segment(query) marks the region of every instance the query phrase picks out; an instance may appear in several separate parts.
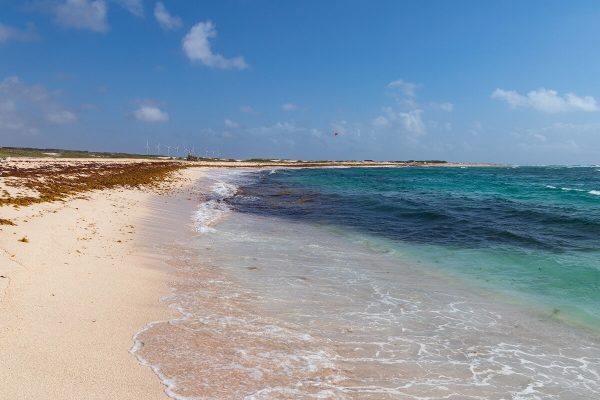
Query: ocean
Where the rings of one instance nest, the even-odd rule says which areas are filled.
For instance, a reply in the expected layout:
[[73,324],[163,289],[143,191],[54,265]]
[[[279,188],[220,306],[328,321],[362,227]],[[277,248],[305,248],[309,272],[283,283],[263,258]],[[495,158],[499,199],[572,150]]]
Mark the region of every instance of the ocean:
[[600,167],[547,167],[497,168],[358,168],[280,169],[255,171],[213,170],[198,184],[202,193],[192,218],[193,231],[171,252],[176,278],[164,302],[178,311],[176,319],[150,324],[136,336],[135,354],[157,372],[175,399],[600,399]]

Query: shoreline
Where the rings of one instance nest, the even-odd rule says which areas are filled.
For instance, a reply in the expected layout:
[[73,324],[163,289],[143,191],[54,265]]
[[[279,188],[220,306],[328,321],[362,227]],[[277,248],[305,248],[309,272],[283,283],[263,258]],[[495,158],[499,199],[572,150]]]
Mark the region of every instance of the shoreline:
[[434,168],[438,167],[445,168],[509,168],[513,165],[494,163],[472,162],[458,162],[442,161],[438,162],[410,160],[406,161],[375,161],[365,160],[315,161],[267,159],[256,161],[225,159],[204,159],[200,158],[192,160],[182,158],[164,157],[132,159],[124,158],[93,158],[43,157],[8,157],[0,161],[5,163],[20,162],[33,163],[37,162],[48,163],[88,163],[92,162],[122,164],[133,162],[145,162],[158,163],[165,162],[178,163],[186,166],[208,168],[222,168],[226,169],[233,168],[254,169],[278,167],[283,168],[381,168],[405,168],[409,167],[424,168]]
[[[421,385],[427,393],[429,381],[421,374],[419,360],[445,371],[439,378],[457,373],[455,393],[463,393],[462,384],[475,384],[483,373],[507,391],[521,381],[503,382],[504,363],[515,370],[514,374],[542,381],[537,371],[516,371],[519,352],[526,351],[541,365],[555,358],[552,345],[570,347],[560,358],[572,371],[585,371],[578,362],[591,362],[579,349],[586,346],[596,347],[597,340],[564,327],[552,318],[532,314],[497,299],[481,287],[465,285],[461,277],[418,263],[377,251],[361,237],[339,236],[308,223],[237,213],[222,202],[236,193],[244,172],[230,168],[214,169],[195,167],[179,170],[156,187],[115,188],[76,193],[64,201],[34,203],[21,207],[0,207],[1,216],[17,225],[0,225],[0,363],[10,367],[0,369],[0,397],[19,399],[89,398],[152,399],[186,398],[200,394],[224,399],[234,393],[319,393],[328,398],[360,398],[361,394],[418,395],[407,388]],[[421,345],[438,350],[463,369],[446,370],[447,363],[410,350]],[[388,336],[372,339],[377,331],[364,330],[376,319]],[[363,391],[365,382],[377,377],[378,387],[376,392]],[[385,342],[384,358],[368,352]],[[441,335],[427,338],[410,333],[423,330]],[[337,320],[329,307],[353,317]],[[335,303],[334,299],[346,297],[352,290],[351,302]],[[486,337],[466,335],[466,331],[486,331]],[[295,300],[310,293],[307,307]],[[361,306],[369,302],[376,304],[366,315]],[[389,308],[411,311],[407,314],[383,312]],[[356,280],[354,267],[362,271],[362,280]],[[194,209],[207,214],[200,220]],[[210,235],[200,235],[202,224]],[[354,343],[363,343],[358,354]],[[281,373],[282,362],[290,371]],[[476,368],[488,364],[488,372]],[[494,358],[503,353],[504,362]],[[573,391],[581,382],[575,378]],[[404,385],[407,391],[392,388]],[[552,331],[554,336],[538,333]]]
[[[232,196],[227,184],[240,185],[240,178],[229,179],[230,172],[208,171],[203,182],[206,208],[199,208],[203,213],[224,212],[226,217],[201,219],[207,234],[182,242],[172,258],[175,275],[171,293],[163,302],[179,313],[174,318],[152,322],[139,335],[146,345],[140,354],[170,388],[174,398],[255,398],[304,398],[312,394],[326,398],[416,398],[454,395],[499,398],[502,393],[525,394],[531,389],[550,398],[560,390],[586,394],[585,380],[574,375],[579,372],[587,379],[595,372],[584,367],[595,359],[595,354],[585,354],[581,348],[597,348],[597,338],[554,319],[504,301],[497,293],[490,293],[430,264],[418,263],[390,251],[377,252],[378,244],[364,242],[367,238],[333,234],[327,228],[262,214],[242,213],[220,207],[218,201]],[[557,380],[546,388],[544,374]],[[540,367],[529,370],[526,363],[534,363]],[[448,387],[441,390],[430,378]],[[565,366],[553,368],[555,362]]]
[[154,250],[169,233],[161,217],[164,203],[186,196],[187,184],[198,178],[200,169],[182,170],[175,194],[160,194],[151,188],[117,188],[94,191],[62,201],[33,204],[23,207],[1,207],[2,216],[16,225],[0,225],[0,344],[0,397],[15,399],[38,399],[75,398],[98,399],[168,399],[161,382],[150,369],[140,364],[130,352],[135,334],[149,321],[168,319],[173,312],[160,303],[160,296],[168,292],[168,269],[164,256]]

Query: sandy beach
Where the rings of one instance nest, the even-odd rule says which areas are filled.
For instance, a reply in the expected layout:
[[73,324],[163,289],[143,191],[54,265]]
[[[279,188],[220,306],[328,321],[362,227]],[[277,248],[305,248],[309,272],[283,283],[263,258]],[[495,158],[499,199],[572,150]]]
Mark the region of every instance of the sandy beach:
[[[194,163],[195,168],[182,169],[166,174],[126,169],[133,165],[182,165],[178,162],[119,160],[17,158],[3,162],[0,180],[0,310],[0,398],[21,399],[107,399],[168,399],[163,385],[151,369],[140,364],[130,350],[134,344],[132,337],[149,322],[172,319],[174,313],[159,301],[169,288],[169,251],[159,251],[166,244],[165,237],[173,238],[185,231],[173,223],[188,218],[197,186],[191,185],[201,177],[205,167],[263,167],[267,165],[247,163]],[[124,187],[114,183],[112,174],[123,180]],[[177,207],[186,211],[170,216]],[[139,184],[146,179],[153,181],[151,185]],[[95,179],[107,175],[106,179]]]
[[[167,399],[160,382],[149,368],[143,367],[129,351],[133,345],[132,336],[148,322],[168,317],[169,311],[158,302],[166,288],[165,261],[152,250],[158,239],[156,228],[162,223],[155,217],[160,216],[162,205],[177,194],[160,194],[154,189],[114,188],[105,190],[82,193],[84,197],[54,202],[47,202],[21,207],[5,206],[0,208],[1,217],[15,225],[0,225],[0,386],[0,398],[9,399]],[[185,170],[179,173],[178,185],[184,188],[199,175],[198,170]]]
[[0,400],[600,400],[600,86],[595,80],[599,66],[600,3],[592,1],[463,2],[407,1],[351,2],[301,1],[23,0],[2,2],[0,24]]
[[[522,304],[508,298],[498,273],[483,283],[438,261],[447,259],[467,268],[481,261],[504,262],[506,251],[505,236],[489,233],[505,251],[495,258],[488,248],[456,248],[456,235],[447,227],[441,229],[431,215],[440,215],[456,201],[455,191],[464,193],[455,210],[489,207],[510,217],[505,201],[470,199],[472,180],[482,187],[492,174],[501,174],[507,182],[523,173],[516,169],[343,169],[211,168],[198,164],[164,160],[16,159],[0,163],[0,399],[205,399],[327,399],[514,398],[582,399],[598,392],[598,335],[571,322],[569,309],[559,304]],[[480,216],[461,213],[460,233],[468,233],[468,247],[488,228]],[[538,183],[532,188],[542,194],[571,192]],[[415,243],[404,239],[408,231],[431,243]],[[531,278],[544,277],[534,258]],[[593,190],[575,192],[584,199],[595,199]],[[452,195],[443,196],[448,181],[461,183],[447,189]],[[383,175],[395,185],[381,186]],[[361,191],[348,190],[348,179]],[[590,246],[596,246],[596,237],[589,236]],[[509,272],[514,263],[501,264]],[[538,249],[545,261],[549,255]]]

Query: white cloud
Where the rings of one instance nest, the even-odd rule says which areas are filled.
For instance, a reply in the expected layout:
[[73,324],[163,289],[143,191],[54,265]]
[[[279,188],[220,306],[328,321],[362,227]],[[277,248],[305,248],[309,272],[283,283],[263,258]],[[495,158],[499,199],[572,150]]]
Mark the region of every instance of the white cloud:
[[144,8],[142,0],[114,0],[115,2],[127,10],[134,15],[138,17],[140,17],[144,16]]
[[33,24],[28,24],[27,29],[23,30],[0,23],[0,44],[2,44],[12,40],[17,41],[30,41],[36,39],[37,35]]
[[239,128],[240,126],[240,124],[234,121],[227,119],[225,119],[224,124],[227,128],[234,128],[232,129]]
[[398,116],[405,130],[415,135],[421,135],[425,133],[426,129],[421,116],[424,111],[416,109],[418,110],[412,110],[408,112],[400,112]]
[[55,21],[62,26],[77,29],[87,29],[98,32],[105,32],[109,30],[107,19],[107,5],[105,0],[66,0],[56,5],[54,9]]
[[346,120],[337,120],[330,123],[330,127],[333,133],[342,134],[346,140],[358,140],[363,134],[363,127],[361,123],[357,122],[350,122]]
[[165,122],[169,120],[169,115],[156,106],[150,105],[142,105],[135,110],[134,116],[137,120],[145,122]]
[[297,126],[293,123],[285,121],[286,122],[277,122],[271,125],[257,127],[248,129],[249,132],[256,134],[268,135],[276,133],[291,133],[296,132],[302,129]]
[[444,111],[449,112],[453,111],[453,104],[449,102],[446,102],[439,104],[439,107]]
[[427,130],[424,122],[422,118],[423,110],[419,109],[405,110],[407,111],[397,110],[390,107],[385,107],[383,110],[384,114],[377,117],[373,120],[372,124],[374,128],[384,129],[394,128],[399,133],[408,135],[413,138],[425,134]]
[[414,97],[416,93],[416,91],[417,85],[413,83],[404,81],[400,79],[401,80],[397,80],[390,82],[387,86],[388,88],[395,89],[399,90],[401,93],[408,97]]
[[285,121],[283,122],[277,122],[271,125],[266,125],[250,128],[245,130],[249,135],[256,136],[262,136],[269,140],[269,142],[276,144],[283,144],[289,146],[294,146],[298,143],[308,139],[315,140],[320,138],[323,134],[321,130],[298,125],[292,122]]
[[250,106],[246,105],[240,107],[240,111],[246,113],[251,113],[255,112],[254,108]]
[[515,91],[509,91],[498,88],[490,95],[494,99],[504,100],[511,108],[532,108],[538,111],[549,113],[555,113],[575,111],[582,111],[591,112],[599,110],[596,100],[590,96],[580,97],[572,93],[568,93],[562,96],[556,91],[542,88],[528,92],[525,96]]
[[159,24],[163,29],[172,30],[178,29],[182,26],[182,22],[181,18],[171,15],[166,8],[162,2],[157,2],[154,11],[154,15],[156,19]]
[[73,122],[76,120],[75,114],[67,110],[62,110],[58,109],[60,110],[48,111],[47,118],[50,122],[58,124],[63,124]]
[[283,111],[295,111],[299,109],[299,106],[291,103],[286,103],[281,106],[281,107]]
[[199,62],[207,66],[224,69],[246,69],[248,66],[243,57],[226,58],[219,54],[213,53],[211,48],[210,39],[214,38],[218,35],[214,24],[210,21],[200,22],[193,26],[183,39],[182,43],[183,49],[188,58],[195,62]]
[[46,123],[57,124],[74,123],[77,119],[77,115],[63,106],[56,100],[58,94],[48,90],[42,86],[26,86],[16,75],[0,81],[0,135],[13,133],[22,134],[36,134],[46,127]]
[[378,128],[383,128],[391,126],[391,123],[389,119],[383,116],[379,116],[375,118],[373,122],[373,125]]
[[563,164],[567,163],[578,164],[593,164],[597,163],[598,148],[600,148],[600,123],[582,123],[581,124],[567,123],[555,123],[549,126],[534,128],[518,128],[511,132],[515,152],[520,152],[529,163],[552,163]]

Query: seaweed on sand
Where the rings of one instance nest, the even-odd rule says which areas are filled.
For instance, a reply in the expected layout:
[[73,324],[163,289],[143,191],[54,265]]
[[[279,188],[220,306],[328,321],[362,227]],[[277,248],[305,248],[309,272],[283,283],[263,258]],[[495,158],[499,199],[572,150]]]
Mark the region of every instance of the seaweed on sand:
[[62,201],[75,195],[95,190],[123,187],[130,188],[145,186],[151,186],[157,189],[161,189],[172,180],[172,173],[187,166],[177,162],[143,162],[121,163],[93,162],[63,163],[53,163],[49,162],[26,168],[13,165],[0,166],[0,178],[6,186],[21,190],[26,189],[27,195],[0,196],[0,206],[10,205],[15,206],[26,206],[36,203]]

